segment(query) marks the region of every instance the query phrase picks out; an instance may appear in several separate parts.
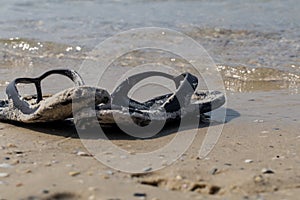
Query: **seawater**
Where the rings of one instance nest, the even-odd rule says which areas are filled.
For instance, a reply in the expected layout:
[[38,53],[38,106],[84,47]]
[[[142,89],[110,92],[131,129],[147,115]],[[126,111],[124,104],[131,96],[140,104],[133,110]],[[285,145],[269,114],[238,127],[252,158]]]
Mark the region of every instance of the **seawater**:
[[[228,0],[189,0],[185,1],[173,0],[155,0],[145,1],[129,0],[125,1],[67,0],[47,0],[43,1],[27,0],[12,0],[8,1],[1,1],[0,12],[0,74],[0,85],[2,92],[8,82],[17,76],[35,76],[46,70],[54,68],[70,68],[77,69],[90,51],[102,41],[120,32],[134,28],[151,27],[159,27],[172,29],[183,33],[191,37],[205,48],[216,63],[224,78],[224,82],[228,90],[235,92],[243,92],[263,89],[268,90],[290,88],[294,93],[298,93],[300,78],[300,12],[300,5],[298,0],[281,1],[277,0],[254,0],[250,1]],[[261,87],[262,83],[266,87]]]

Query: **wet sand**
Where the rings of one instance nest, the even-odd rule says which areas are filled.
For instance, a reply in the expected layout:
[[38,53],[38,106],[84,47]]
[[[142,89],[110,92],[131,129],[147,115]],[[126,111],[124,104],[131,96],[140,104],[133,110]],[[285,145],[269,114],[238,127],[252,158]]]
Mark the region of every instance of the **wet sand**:
[[[241,56],[239,60],[242,64],[230,64],[230,60],[221,56],[224,49],[216,47],[224,38],[213,36],[214,31],[205,37],[204,46],[209,47],[210,53],[220,64],[218,68],[223,77],[224,83],[227,93],[227,108],[227,117],[221,137],[216,146],[206,159],[202,160],[197,159],[198,151],[208,128],[206,125],[200,127],[192,145],[184,155],[170,166],[158,171],[142,175],[133,175],[114,170],[102,164],[88,153],[78,137],[75,128],[67,124],[53,124],[25,125],[0,123],[0,199],[130,199],[285,199],[297,199],[300,193],[300,146],[299,121],[300,117],[299,86],[299,69],[297,57],[287,65],[295,62],[294,71],[260,67],[267,63],[248,62],[246,57]],[[0,88],[3,92],[7,82],[18,76],[35,76],[49,69],[71,66],[72,69],[78,69],[88,50],[83,50],[79,52],[66,52],[67,45],[60,45],[43,42],[45,50],[34,54],[12,50],[14,45],[19,44],[19,40],[13,40],[4,51],[2,63]],[[162,147],[174,137],[175,133],[144,140],[133,140],[112,129],[109,133],[115,144],[132,152],[151,151],[158,147]],[[145,59],[142,52],[135,52],[138,56],[125,55],[125,64],[136,65],[157,58],[159,63],[182,66],[187,64],[176,58],[176,62],[171,62],[169,55],[150,53]],[[50,93],[70,86],[70,82],[63,82],[57,88],[54,79],[45,84]],[[232,42],[236,40],[230,38],[232,34],[224,35]],[[184,130],[184,134],[190,134],[195,130]],[[211,35],[216,44],[208,39]],[[5,99],[5,94],[1,92],[0,97]],[[121,62],[114,65],[124,67]],[[78,152],[87,152],[79,156]],[[247,48],[247,43],[240,47]],[[23,65],[25,70],[20,70]],[[255,54],[249,58],[255,58]],[[36,41],[33,46],[37,45]]]
[[[299,95],[289,95],[286,90],[279,91],[244,93],[228,93],[227,118],[220,140],[206,159],[202,160],[197,159],[197,153],[208,127],[199,128],[198,133],[192,145],[184,155],[172,165],[156,172],[145,174],[128,174],[110,169],[89,155],[77,155],[78,151],[87,152],[76,135],[76,131],[69,125],[60,128],[51,124],[43,125],[18,126],[11,124],[0,123],[0,167],[0,199],[142,199],[261,199],[297,199],[300,193],[300,161],[299,106]],[[137,151],[142,147],[144,151],[150,150],[154,145],[163,145],[172,138],[173,134],[147,140],[134,141],[125,139],[120,134],[112,132],[115,136],[115,144],[125,148],[131,147]],[[186,130],[186,135],[192,130]]]

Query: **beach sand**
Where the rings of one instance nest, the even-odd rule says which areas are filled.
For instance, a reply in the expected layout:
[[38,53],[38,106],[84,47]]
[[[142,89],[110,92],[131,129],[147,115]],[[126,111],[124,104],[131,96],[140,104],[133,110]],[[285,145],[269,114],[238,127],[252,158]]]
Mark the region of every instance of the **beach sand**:
[[[299,130],[300,108],[299,95],[290,95],[286,89],[277,91],[242,93],[227,93],[227,116],[221,137],[212,152],[203,160],[197,159],[197,154],[208,127],[199,128],[196,138],[190,148],[173,164],[158,171],[142,174],[129,174],[109,168],[88,154],[77,135],[74,127],[67,125],[63,127],[56,125],[25,125],[0,123],[0,165],[0,199],[102,199],[106,200],[127,199],[147,199],[152,200],[161,199],[297,199],[300,194],[300,135]],[[129,140],[112,131],[111,134],[115,134],[114,143],[125,148],[130,148],[134,151],[145,150],[151,150],[154,144],[162,146],[172,138],[173,134],[146,140]],[[186,135],[193,130],[185,130]],[[78,151],[87,153],[78,155]]]
[[[92,1],[48,0],[43,3],[31,0],[25,1],[12,0],[2,2],[1,10],[0,51],[0,99],[6,98],[5,86],[16,77],[35,77],[50,69],[65,68],[77,70],[81,75],[85,74],[83,61],[95,61],[96,69],[105,69],[101,64],[105,55],[92,50],[103,41],[116,34],[133,28],[154,27],[164,27],[182,32],[200,44],[217,64],[224,81],[227,99],[227,105],[219,109],[226,109],[226,121],[218,142],[208,156],[203,159],[197,158],[199,150],[209,127],[205,123],[197,129],[185,129],[180,133],[188,135],[197,131],[197,135],[189,149],[174,163],[160,170],[143,174],[130,174],[113,169],[103,164],[90,154],[78,136],[75,127],[67,123],[58,123],[27,125],[0,122],[0,200],[22,199],[27,200],[37,199],[42,200],[66,199],[99,200],[164,200],[168,199],[181,200],[203,199],[242,200],[297,200],[300,195],[300,89],[300,47],[299,4],[296,0],[280,1],[206,1]],[[157,67],[167,66],[179,68],[183,71],[187,71],[186,64],[191,62],[172,52],[162,52],[160,46],[157,52],[145,51],[134,51],[119,57],[112,69],[109,76],[104,76],[104,82],[115,84],[117,80],[134,66],[140,66],[149,63],[158,63]],[[134,140],[112,128],[108,133],[114,144],[133,153],[148,152],[164,146],[176,136],[176,130],[153,138]],[[53,79],[45,83],[44,94],[66,88],[72,84]],[[121,47],[119,39],[111,44],[111,56]],[[97,82],[100,73],[90,70],[94,78],[84,78],[86,82]],[[195,49],[187,45],[182,51],[194,55]],[[141,39],[137,38],[124,41],[130,44]],[[148,40],[151,47],[154,40]],[[98,85],[107,89],[104,84]],[[143,57],[147,53],[151,57]]]

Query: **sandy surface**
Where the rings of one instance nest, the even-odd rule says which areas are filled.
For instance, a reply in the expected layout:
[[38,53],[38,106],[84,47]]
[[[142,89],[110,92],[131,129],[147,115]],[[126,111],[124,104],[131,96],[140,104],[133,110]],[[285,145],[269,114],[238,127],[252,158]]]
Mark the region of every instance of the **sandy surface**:
[[[184,155],[172,165],[158,171],[146,174],[129,174],[110,169],[91,156],[77,156],[78,151],[87,152],[77,135],[75,129],[65,124],[58,124],[22,126],[0,123],[0,174],[5,177],[0,177],[0,199],[102,199],[106,200],[127,199],[249,199],[296,199],[300,194],[300,136],[299,129],[300,109],[299,95],[289,95],[287,91],[283,91],[256,93],[228,93],[227,118],[220,140],[216,146],[206,159],[202,160],[197,159],[197,153],[208,127],[199,128],[197,136],[192,145]],[[172,138],[174,133],[153,139],[145,140],[129,140],[112,131],[115,136],[114,143],[124,148],[130,147],[138,152],[141,148],[145,151],[150,150],[155,145],[163,145]],[[186,134],[193,130],[185,130]],[[263,171],[265,167],[269,171]]]
[[[83,61],[95,61],[97,66],[103,62],[104,54],[92,50],[104,40],[122,31],[140,27],[164,27],[179,31],[191,37],[205,48],[208,53],[217,64],[224,81],[224,85],[227,90],[227,108],[227,117],[222,134],[216,146],[204,160],[197,159],[198,152],[208,128],[205,124],[198,129],[186,129],[181,133],[189,135],[197,130],[197,135],[191,146],[179,160],[161,170],[145,174],[129,174],[107,167],[92,156],[82,143],[74,127],[67,123],[60,123],[29,125],[0,123],[0,200],[28,199],[136,200],[143,199],[152,200],[177,199],[181,200],[200,199],[242,199],[246,200],[283,199],[299,199],[300,193],[300,97],[299,88],[300,78],[300,47],[299,4],[298,0],[279,1],[275,0],[267,1],[178,1],[94,1],[46,0],[45,3],[29,0],[23,1],[12,0],[1,2],[0,57],[0,99],[5,98],[5,86],[16,77],[34,77],[50,69],[63,67],[78,70],[83,66]],[[164,51],[159,45],[157,51],[133,51],[116,58],[112,64],[111,74],[103,77],[103,82],[115,84],[117,79],[136,66],[154,63],[161,64],[186,71],[191,61],[180,56],[173,51]],[[153,139],[135,140],[113,129],[107,132],[115,145],[132,152],[149,152],[165,145],[177,134],[171,129]],[[55,92],[68,87],[67,83],[52,79],[45,82],[44,94]],[[120,38],[111,44],[112,56],[121,47],[122,41],[130,43],[139,41],[144,37],[136,37],[125,40]],[[194,55],[195,49],[187,45],[182,51]],[[31,94],[36,89],[28,87],[23,90],[24,94]],[[83,80],[94,82],[95,78],[87,77]],[[154,38],[148,46],[152,46],[158,38]],[[97,73],[90,69],[92,77]],[[109,89],[103,84],[99,84],[102,88]]]

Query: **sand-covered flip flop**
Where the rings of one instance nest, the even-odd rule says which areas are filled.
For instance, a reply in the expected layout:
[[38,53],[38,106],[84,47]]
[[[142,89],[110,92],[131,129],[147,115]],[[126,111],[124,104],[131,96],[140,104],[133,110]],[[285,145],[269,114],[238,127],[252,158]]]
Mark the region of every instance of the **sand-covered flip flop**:
[[[151,122],[156,121],[165,121],[167,122],[180,119],[196,112],[198,113],[198,117],[200,118],[202,114],[209,112],[222,106],[225,102],[225,97],[221,92],[215,91],[195,91],[198,84],[198,78],[189,73],[185,73],[176,77],[160,72],[145,72],[143,73],[137,74],[130,77],[121,83],[114,91],[111,95],[111,100],[109,104],[101,104],[96,106],[95,110],[87,108],[84,108],[76,114],[75,122],[82,127],[94,124],[93,120],[97,119],[100,124],[108,125],[118,123],[118,124],[129,125],[133,123],[143,126],[147,125]],[[161,76],[173,80],[176,86],[176,90],[175,93],[159,96],[145,102],[139,102],[129,98],[128,94],[135,84],[151,76]],[[97,117],[95,118],[95,112]]]
[[[195,107],[201,115],[222,106],[225,102],[225,98],[222,93],[215,91],[195,91],[198,84],[198,79],[188,72],[176,77],[160,72],[146,72],[131,76],[118,86],[111,95],[106,90],[96,87],[86,86],[78,73],[72,70],[53,70],[49,71],[37,78],[18,78],[11,82],[7,87],[6,91],[8,98],[7,100],[0,100],[0,120],[9,121],[16,121],[26,123],[48,122],[52,121],[63,120],[73,117],[73,113],[76,113],[75,123],[81,123],[82,127],[94,122],[90,119],[96,119],[100,124],[111,125],[116,123],[129,124],[133,121],[137,124],[141,125],[145,125],[152,121],[168,121],[177,120],[190,114],[195,112]],[[128,94],[132,87],[142,80],[152,76],[161,76],[173,80],[176,86],[176,93],[159,96],[145,102],[139,102],[129,98]],[[64,90],[51,96],[43,97],[41,86],[41,81],[48,76],[54,74],[58,74],[66,76],[74,82],[75,86]],[[18,83],[27,84],[33,84],[36,86],[37,94],[32,96],[21,97],[16,86]]]
[[[65,69],[58,69],[56,70],[51,70],[36,78],[18,78],[9,83],[6,89],[6,93],[9,99],[5,100],[0,100],[0,120],[7,121],[16,121],[26,123],[48,122],[62,120],[72,117],[72,100],[80,98],[81,100],[86,102],[91,101],[99,103],[106,103],[109,101],[110,97],[109,93],[104,90],[84,85],[84,82],[80,76],[76,71]],[[69,78],[73,81],[75,86],[64,90],[53,95],[43,96],[41,85],[42,80],[53,74],[63,75]],[[21,83],[22,84],[34,84],[36,88],[37,93],[36,95],[21,97],[16,86]],[[97,94],[95,97],[95,90]]]

